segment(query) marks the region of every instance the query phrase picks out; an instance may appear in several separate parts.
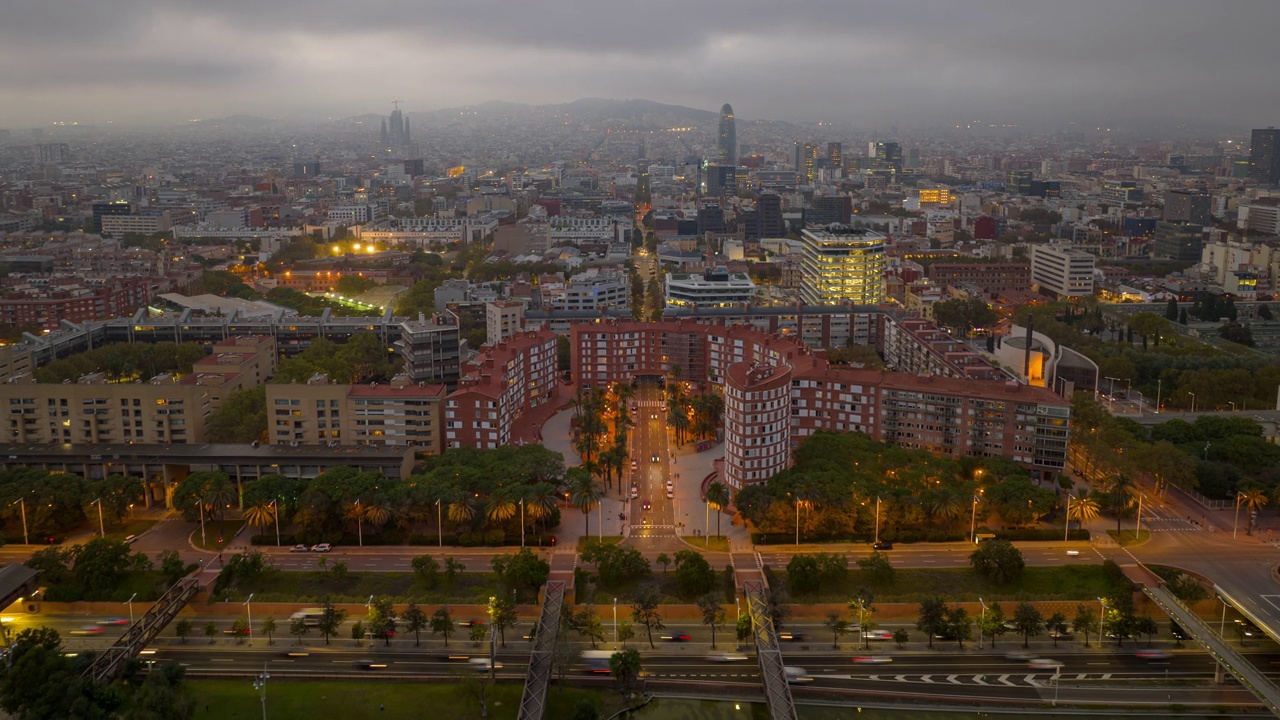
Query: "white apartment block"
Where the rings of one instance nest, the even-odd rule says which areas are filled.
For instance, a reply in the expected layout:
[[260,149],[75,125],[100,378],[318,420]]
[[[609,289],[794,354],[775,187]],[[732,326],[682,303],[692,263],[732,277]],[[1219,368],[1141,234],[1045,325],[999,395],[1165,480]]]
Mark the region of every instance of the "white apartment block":
[[1040,287],[1042,292],[1048,292],[1059,298],[1090,297],[1093,293],[1095,256],[1083,251],[1047,245],[1033,245],[1031,257],[1032,282]]
[[167,232],[172,226],[169,213],[166,211],[155,214],[137,215],[102,215],[102,235],[107,236],[116,236],[128,233],[149,234]]
[[729,273],[726,268],[720,267],[707,270],[700,274],[668,273],[665,278],[667,307],[723,307],[750,302],[756,293],[756,286],[749,276],[743,273]]

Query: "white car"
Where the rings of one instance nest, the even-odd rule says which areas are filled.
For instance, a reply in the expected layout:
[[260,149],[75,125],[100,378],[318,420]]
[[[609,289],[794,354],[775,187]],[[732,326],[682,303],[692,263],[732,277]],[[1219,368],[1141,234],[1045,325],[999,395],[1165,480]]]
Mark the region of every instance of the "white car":
[[332,549],[332,545],[329,543],[320,543],[315,545],[311,547],[311,552],[324,553],[330,552]]
[[1063,667],[1063,663],[1059,660],[1044,658],[1033,658],[1028,663],[1028,667],[1032,669],[1051,670],[1057,670]]
[[632,486],[630,493],[630,499],[638,499],[638,491],[636,487]]
[[706,656],[706,660],[712,662],[718,662],[722,663],[727,662],[737,662],[749,660],[748,659],[747,655],[739,653],[717,653]]
[[666,488],[669,492],[674,490],[674,485],[673,481],[667,479],[666,484]]
[[[476,670],[482,672],[491,670],[491,661],[488,657],[478,657],[469,659],[469,665]],[[503,669],[503,664],[500,662],[493,662],[492,669],[497,670]]]
[[809,684],[814,682],[814,678],[810,676],[805,668],[792,666],[784,666],[784,670],[788,684]]

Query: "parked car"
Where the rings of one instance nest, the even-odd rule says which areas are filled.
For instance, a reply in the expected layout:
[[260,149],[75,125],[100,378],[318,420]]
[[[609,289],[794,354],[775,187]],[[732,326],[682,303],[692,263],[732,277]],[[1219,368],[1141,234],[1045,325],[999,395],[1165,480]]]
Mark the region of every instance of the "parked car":
[[289,553],[304,553],[310,550],[307,545],[301,544],[296,544],[289,549]]
[[329,543],[320,543],[311,547],[311,552],[326,553],[332,551],[332,545]]

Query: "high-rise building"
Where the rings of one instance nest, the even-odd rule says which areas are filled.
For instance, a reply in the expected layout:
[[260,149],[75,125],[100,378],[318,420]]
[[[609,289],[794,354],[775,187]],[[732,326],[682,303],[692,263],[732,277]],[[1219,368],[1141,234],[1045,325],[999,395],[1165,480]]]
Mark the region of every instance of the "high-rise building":
[[410,142],[409,120],[403,116],[397,105],[388,119],[383,121],[381,138],[383,146],[389,149],[401,150],[408,149]]
[[41,143],[35,146],[34,158],[36,162],[41,165],[52,164],[58,164],[66,162],[70,159],[69,147],[67,143]]
[[1155,237],[1152,247],[1153,254],[1158,257],[1187,261],[1195,261],[1201,259],[1204,234],[1203,225],[1161,221],[1156,224]]
[[882,142],[870,141],[868,145],[868,158],[872,159],[874,168],[889,169],[896,171],[903,169],[901,144],[894,142]]
[[110,202],[100,202],[91,204],[91,209],[93,221],[93,231],[96,233],[101,233],[103,228],[102,218],[105,216],[127,216],[132,214],[132,207],[130,203],[126,201],[114,201]]
[[802,233],[803,251],[801,294],[806,303],[816,305],[845,304],[874,304],[882,302],[885,296],[884,272],[885,268],[885,235],[869,230],[836,225],[823,228],[804,229]]
[[1163,220],[1178,223],[1190,223],[1194,225],[1206,226],[1211,223],[1210,203],[1211,199],[1208,194],[1184,190],[1171,190],[1165,194],[1165,202],[1163,212]]
[[1251,148],[1249,162],[1249,176],[1260,183],[1270,185],[1280,184],[1280,131],[1273,127],[1263,129],[1253,129],[1251,139]]
[[733,110],[730,104],[726,103],[722,107],[720,115],[718,141],[718,150],[717,157],[719,164],[733,167],[737,165],[738,157],[738,150],[736,136],[736,128]]
[[782,237],[787,233],[781,208],[781,198],[778,194],[766,192],[760,194],[757,200],[757,210],[759,214],[759,238],[771,238]]
[[827,166],[831,168],[843,168],[842,149],[842,143],[838,142],[828,142],[826,148]]
[[1047,245],[1032,245],[1031,268],[1032,281],[1040,287],[1041,292],[1060,298],[1088,297],[1093,294],[1095,256],[1079,250]]

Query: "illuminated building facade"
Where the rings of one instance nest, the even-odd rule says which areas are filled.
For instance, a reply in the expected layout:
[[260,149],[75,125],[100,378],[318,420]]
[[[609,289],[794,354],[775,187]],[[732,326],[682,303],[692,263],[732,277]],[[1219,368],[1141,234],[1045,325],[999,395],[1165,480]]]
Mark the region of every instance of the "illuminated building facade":
[[823,228],[805,229],[802,233],[803,250],[801,294],[807,304],[817,305],[852,303],[857,304],[876,304],[884,301],[885,235],[865,229],[834,225]]

